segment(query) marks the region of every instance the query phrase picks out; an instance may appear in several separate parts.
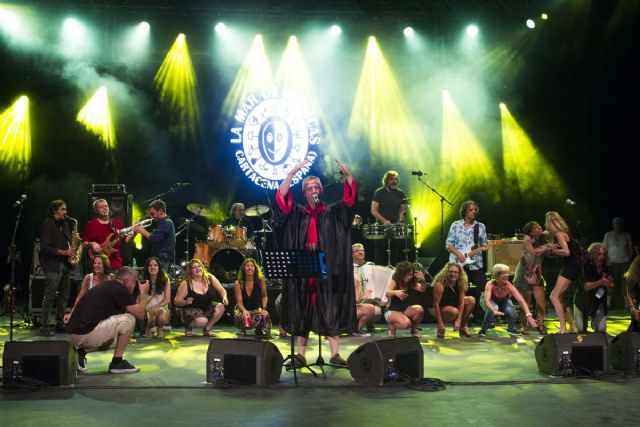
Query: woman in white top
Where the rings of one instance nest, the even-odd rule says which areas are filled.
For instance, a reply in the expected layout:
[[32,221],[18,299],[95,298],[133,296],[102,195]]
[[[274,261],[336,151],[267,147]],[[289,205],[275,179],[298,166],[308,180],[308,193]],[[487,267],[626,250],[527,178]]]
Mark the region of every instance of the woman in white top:
[[146,261],[143,273],[143,281],[149,281],[149,289],[147,297],[146,306],[147,321],[146,324],[145,337],[150,338],[152,335],[152,329],[156,326],[156,336],[163,339],[164,327],[169,324],[170,316],[169,304],[171,295],[170,280],[169,276],[163,269],[159,261],[156,257],[151,257]]
[[102,282],[115,279],[114,275],[111,273],[111,269],[109,259],[105,254],[100,253],[95,255],[92,264],[92,272],[88,274],[84,277],[72,309],[69,314],[64,315],[64,321],[66,324],[77,304],[86,292]]

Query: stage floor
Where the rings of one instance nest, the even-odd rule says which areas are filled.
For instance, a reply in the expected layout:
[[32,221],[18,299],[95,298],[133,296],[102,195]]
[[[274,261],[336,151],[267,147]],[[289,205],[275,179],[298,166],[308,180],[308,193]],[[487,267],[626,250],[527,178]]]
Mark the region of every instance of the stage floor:
[[[394,425],[409,421],[414,425],[431,425],[454,422],[459,425],[487,425],[491,423],[522,425],[637,425],[640,414],[637,398],[640,392],[640,382],[638,378],[611,373],[595,379],[553,378],[538,372],[533,349],[542,336],[537,333],[515,338],[507,335],[504,326],[498,326],[485,337],[460,338],[448,328],[445,339],[435,339],[435,324],[423,324],[421,341],[424,352],[424,377],[437,378],[445,382],[446,390],[428,393],[424,387],[403,385],[372,386],[354,383],[348,370],[325,367],[325,374],[317,378],[306,371],[298,374],[299,384],[294,383],[293,373],[282,369],[281,383],[269,387],[243,386],[216,388],[206,383],[205,362],[209,339],[201,336],[184,337],[182,329],[172,330],[165,339],[143,338],[132,340],[124,356],[142,371],[127,375],[111,375],[106,372],[112,352],[92,353],[88,355],[88,369],[73,386],[29,392],[0,392],[0,416],[4,426],[150,425],[182,423],[188,425],[330,425]],[[340,354],[345,358],[365,341],[386,338],[386,332],[380,332],[371,337],[342,337]],[[611,337],[627,329],[628,319],[621,311],[609,317],[608,332]],[[20,325],[14,333],[14,340],[42,339],[25,325]],[[219,338],[237,338],[236,330],[228,325],[213,329]],[[0,337],[2,348],[8,339],[8,316],[0,317]],[[317,336],[311,335],[306,359],[313,362],[317,355]],[[290,352],[290,339],[273,338],[284,357]],[[323,339],[323,357],[329,359],[328,343]],[[548,325],[551,332],[557,327],[552,318]],[[58,334],[54,339],[64,339],[66,334]],[[397,336],[409,336],[405,330]]]

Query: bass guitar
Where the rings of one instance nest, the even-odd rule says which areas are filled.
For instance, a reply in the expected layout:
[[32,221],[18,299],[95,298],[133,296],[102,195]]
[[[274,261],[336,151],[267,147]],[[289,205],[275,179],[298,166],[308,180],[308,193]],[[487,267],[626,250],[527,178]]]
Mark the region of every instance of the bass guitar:
[[[134,228],[138,225],[146,228],[152,223],[153,219],[150,218],[141,220],[130,226],[109,234],[104,242],[100,244],[100,252],[104,254],[108,257],[115,252],[119,250],[116,246],[121,240],[127,236],[132,235]],[[88,248],[87,255],[92,261],[95,256],[95,252],[91,246],[87,244]]]
[[450,253],[449,262],[457,262],[465,266],[469,266],[477,263],[478,261],[474,256],[495,246],[507,243],[508,241],[507,239],[498,240],[492,241],[480,247],[469,246],[460,250],[465,256],[465,261],[461,263],[458,259],[455,253]]

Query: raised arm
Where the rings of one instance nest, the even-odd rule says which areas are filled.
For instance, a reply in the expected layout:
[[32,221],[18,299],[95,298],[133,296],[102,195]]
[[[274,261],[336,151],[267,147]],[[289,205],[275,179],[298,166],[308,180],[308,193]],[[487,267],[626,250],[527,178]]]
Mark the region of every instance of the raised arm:
[[306,159],[305,159],[293,166],[291,170],[289,171],[284,179],[280,185],[279,190],[280,194],[284,197],[288,194],[291,184],[293,178],[297,172],[310,162]]

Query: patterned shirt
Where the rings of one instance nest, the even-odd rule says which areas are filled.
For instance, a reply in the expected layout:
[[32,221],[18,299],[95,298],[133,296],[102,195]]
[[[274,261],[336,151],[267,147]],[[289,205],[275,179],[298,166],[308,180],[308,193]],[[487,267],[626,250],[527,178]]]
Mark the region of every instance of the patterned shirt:
[[[445,247],[447,249],[449,245],[453,245],[457,249],[465,254],[474,248],[475,244],[474,239],[474,232],[475,224],[479,225],[478,243],[477,246],[483,246],[487,244],[487,237],[485,225],[475,220],[468,229],[465,225],[464,219],[460,219],[452,223],[446,240]],[[482,252],[480,252],[470,259],[474,262],[466,266],[469,270],[479,270],[483,268]],[[452,257],[455,258],[454,253]]]

